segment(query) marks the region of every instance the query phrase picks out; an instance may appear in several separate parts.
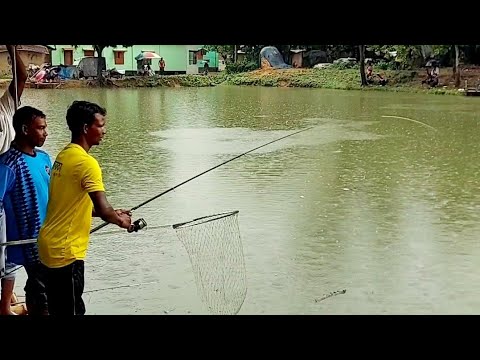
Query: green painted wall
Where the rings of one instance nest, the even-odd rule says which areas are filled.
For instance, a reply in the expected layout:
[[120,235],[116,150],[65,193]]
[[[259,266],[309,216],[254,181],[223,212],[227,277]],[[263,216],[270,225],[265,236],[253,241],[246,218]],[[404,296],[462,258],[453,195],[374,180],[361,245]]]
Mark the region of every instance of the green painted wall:
[[205,59],[206,60],[208,60],[210,69],[211,68],[217,68],[218,66],[219,55],[217,52],[213,51],[208,51],[203,57],[203,62],[202,60],[200,65],[199,63],[199,67],[203,68]]
[[[155,52],[164,58],[166,64],[165,71],[170,72],[186,72],[188,60],[188,51],[185,45],[136,45],[126,48],[120,45],[115,48],[108,47],[103,50],[103,55],[106,59],[107,69],[115,68],[121,70],[127,70],[136,71],[137,67],[137,63],[134,58],[143,51],[151,50]],[[56,50],[52,50],[52,65],[59,65],[64,63],[64,48],[71,49],[73,45],[56,45]],[[77,64],[80,59],[84,57],[84,49],[91,50],[93,45],[80,45],[73,51],[74,64]],[[123,65],[115,64],[114,59],[114,50],[125,49]],[[152,59],[152,68],[155,72],[159,70],[158,59]]]

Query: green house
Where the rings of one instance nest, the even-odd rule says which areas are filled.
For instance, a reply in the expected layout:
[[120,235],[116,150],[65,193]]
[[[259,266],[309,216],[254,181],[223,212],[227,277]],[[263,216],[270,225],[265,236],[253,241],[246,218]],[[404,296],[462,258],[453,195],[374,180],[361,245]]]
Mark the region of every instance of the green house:
[[[164,58],[165,64],[165,74],[197,74],[203,70],[203,65],[205,60],[209,59],[209,67],[211,71],[218,70],[218,54],[215,52],[207,52],[202,49],[202,45],[134,45],[130,47],[125,47],[121,45],[117,45],[117,47],[106,47],[103,51],[103,56],[105,57],[107,69],[125,70],[126,75],[135,75],[140,64],[135,57],[143,52],[153,52]],[[52,65],[77,65],[82,58],[87,57],[97,56],[92,45],[78,45],[75,47],[72,45],[55,45],[55,50],[52,50],[51,57]],[[152,69],[157,73],[159,70],[159,59],[153,59],[149,61]]]

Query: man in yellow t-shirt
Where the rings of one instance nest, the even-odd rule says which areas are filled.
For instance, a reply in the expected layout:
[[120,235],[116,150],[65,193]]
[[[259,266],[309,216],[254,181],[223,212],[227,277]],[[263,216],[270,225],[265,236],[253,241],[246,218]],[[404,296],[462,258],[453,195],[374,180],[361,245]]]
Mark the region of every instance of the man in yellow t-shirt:
[[88,153],[92,146],[99,145],[106,132],[105,122],[106,110],[98,105],[87,101],[74,101],[67,111],[66,120],[72,135],[72,140],[58,155],[52,167],[49,191],[49,199],[46,218],[38,236],[38,243],[40,260],[46,267],[46,290],[50,315],[84,315],[85,307],[82,297],[84,286],[84,260],[88,246],[92,216],[99,216],[105,221],[115,224],[122,228],[131,230],[131,214],[126,210],[114,210],[107,200],[102,179],[102,172],[97,160]]

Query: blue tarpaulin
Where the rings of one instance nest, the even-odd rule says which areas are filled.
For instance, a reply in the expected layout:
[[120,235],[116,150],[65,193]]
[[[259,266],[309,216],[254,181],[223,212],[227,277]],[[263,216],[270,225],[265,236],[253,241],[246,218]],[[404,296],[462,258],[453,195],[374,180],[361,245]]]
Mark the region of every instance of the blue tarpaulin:
[[78,78],[78,70],[76,66],[62,66],[59,71],[58,75],[61,80],[72,79]]
[[261,59],[266,59],[268,62],[274,69],[291,68],[291,65],[286,64],[281,54],[277,48],[272,46],[268,46],[263,48],[262,48],[260,52]]

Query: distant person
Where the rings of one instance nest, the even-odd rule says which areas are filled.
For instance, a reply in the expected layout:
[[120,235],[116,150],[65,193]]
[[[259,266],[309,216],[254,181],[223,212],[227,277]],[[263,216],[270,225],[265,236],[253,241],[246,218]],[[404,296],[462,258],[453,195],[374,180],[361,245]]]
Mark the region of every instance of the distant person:
[[146,67],[147,76],[154,76],[154,71],[151,69],[151,65],[149,64],[147,64]]
[[159,61],[159,63],[160,75],[164,75],[165,63],[164,59],[163,58],[162,56]]
[[373,73],[373,65],[372,61],[368,61],[367,64],[365,75],[366,75],[366,79],[368,84],[374,84],[376,77],[378,80],[378,84],[382,85],[382,86],[386,85],[387,81],[384,77],[377,73]]
[[209,64],[207,59],[204,64],[204,75],[208,75],[209,68]]
[[426,84],[431,87],[435,87],[438,85],[439,81],[439,69],[438,62],[436,61],[432,61],[428,63],[427,64],[426,68],[427,74],[426,78],[422,81],[422,84]]

